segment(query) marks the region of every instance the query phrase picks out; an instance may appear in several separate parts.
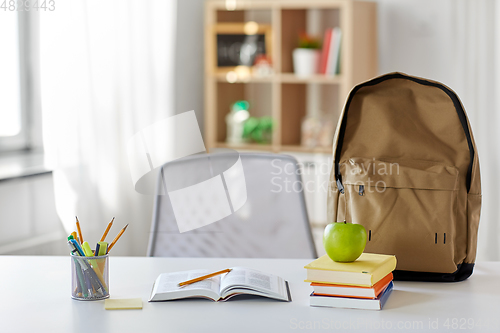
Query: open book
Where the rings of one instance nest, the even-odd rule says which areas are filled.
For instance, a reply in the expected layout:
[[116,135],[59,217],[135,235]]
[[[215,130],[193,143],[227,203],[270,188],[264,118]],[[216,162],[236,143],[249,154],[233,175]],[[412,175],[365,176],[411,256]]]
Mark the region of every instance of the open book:
[[234,267],[230,272],[181,287],[178,286],[178,283],[212,273],[214,271],[206,270],[197,270],[160,274],[156,280],[149,301],[160,301],[173,300],[187,298],[207,298],[216,301],[220,300],[224,301],[234,296],[243,294],[260,296],[283,301],[291,301],[291,297],[287,281],[284,280],[280,277],[255,270],[241,267]]

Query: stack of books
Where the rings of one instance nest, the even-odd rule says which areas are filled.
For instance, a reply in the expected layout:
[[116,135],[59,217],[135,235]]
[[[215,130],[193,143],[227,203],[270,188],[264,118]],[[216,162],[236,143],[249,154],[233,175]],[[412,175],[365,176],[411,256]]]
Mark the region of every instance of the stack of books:
[[393,288],[393,277],[392,272],[396,266],[396,256],[364,253],[356,261],[349,263],[345,263],[335,262],[325,255],[305,266],[307,270],[307,277],[306,282],[310,282],[314,290],[310,297],[310,306],[316,306],[346,308],[381,310],[388,298]]

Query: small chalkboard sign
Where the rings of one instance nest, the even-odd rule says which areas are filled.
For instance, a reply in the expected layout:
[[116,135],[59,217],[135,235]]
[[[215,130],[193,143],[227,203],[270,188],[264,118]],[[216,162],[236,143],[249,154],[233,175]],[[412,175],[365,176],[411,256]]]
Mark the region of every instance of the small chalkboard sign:
[[263,55],[270,56],[270,46],[271,30],[269,25],[256,25],[252,33],[248,33],[247,25],[243,23],[223,23],[215,25],[216,53],[216,67],[222,67],[227,70],[228,67],[245,66],[253,66],[255,59],[258,55]]
[[217,34],[217,67],[230,67],[243,65],[244,66],[252,66],[254,63],[256,55],[266,54],[265,39],[265,34],[256,35],[234,34]]

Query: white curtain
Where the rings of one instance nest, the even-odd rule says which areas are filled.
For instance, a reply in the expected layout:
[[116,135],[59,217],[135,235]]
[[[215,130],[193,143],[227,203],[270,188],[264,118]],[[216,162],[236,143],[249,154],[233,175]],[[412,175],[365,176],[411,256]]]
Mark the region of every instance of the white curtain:
[[173,106],[174,58],[176,15],[176,0],[102,0],[98,1],[70,0],[58,2],[56,11],[41,14],[40,34],[42,103],[43,115],[44,146],[48,163],[54,168],[54,180],[57,211],[67,232],[75,231],[75,214],[79,217],[83,236],[92,246],[98,241],[111,217],[117,217],[106,241],[110,241],[127,222],[129,227],[112,252],[116,255],[145,255],[152,213],[153,197],[142,195],[134,191],[129,169],[126,151],[127,141],[133,134],[156,121],[174,114]]
[[450,59],[455,76],[454,83],[454,88],[461,98],[466,108],[473,129],[480,161],[482,188],[482,207],[478,241],[477,260],[500,260],[500,118],[500,1],[494,0],[451,0],[452,7],[454,38],[455,46],[454,59]]

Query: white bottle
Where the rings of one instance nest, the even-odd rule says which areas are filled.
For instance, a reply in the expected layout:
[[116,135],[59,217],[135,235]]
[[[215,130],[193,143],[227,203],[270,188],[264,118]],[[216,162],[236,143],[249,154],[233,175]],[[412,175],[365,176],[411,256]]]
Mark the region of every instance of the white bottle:
[[226,142],[230,144],[242,144],[247,141],[243,138],[244,126],[245,121],[250,117],[248,110],[249,105],[247,101],[238,101],[232,105],[231,110],[226,116],[227,132]]

